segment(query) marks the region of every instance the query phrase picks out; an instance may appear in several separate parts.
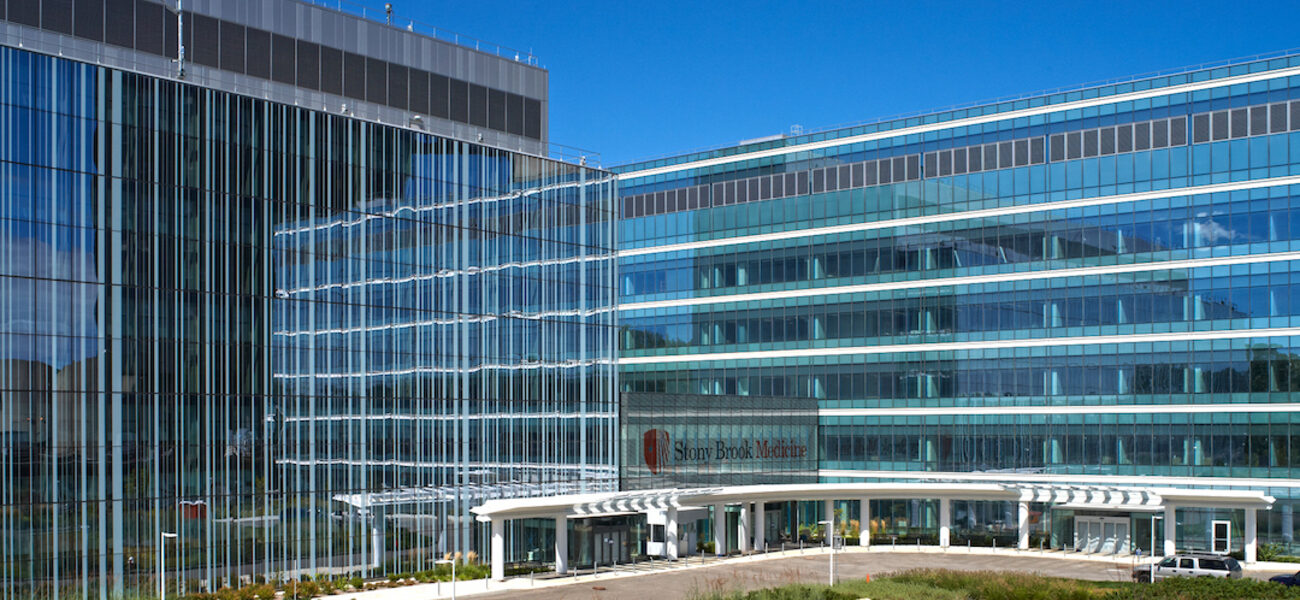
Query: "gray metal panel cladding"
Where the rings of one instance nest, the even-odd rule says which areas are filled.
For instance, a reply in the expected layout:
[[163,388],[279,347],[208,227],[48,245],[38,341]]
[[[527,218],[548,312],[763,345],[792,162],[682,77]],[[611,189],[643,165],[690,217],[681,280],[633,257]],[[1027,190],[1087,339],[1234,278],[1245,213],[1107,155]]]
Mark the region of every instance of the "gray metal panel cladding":
[[[407,125],[413,113],[428,117],[418,124],[427,131],[469,139],[500,140],[508,147],[537,152],[546,138],[545,115],[525,119],[531,126],[510,128],[521,115],[484,113],[522,107],[531,116],[534,106],[546,107],[545,71],[510,55],[494,54],[403,29],[399,19],[390,25],[294,0],[195,0],[184,3],[185,80],[194,84],[292,104],[332,106],[357,118]],[[101,65],[172,78],[182,76],[172,59],[177,53],[175,3],[146,0],[32,0],[21,5],[26,11],[5,10],[4,21],[21,24],[17,46]],[[451,111],[409,106],[402,82],[394,84],[393,102],[380,92],[390,72],[425,81],[438,74],[460,82],[452,87],[473,90],[473,104]],[[69,12],[63,5],[106,7],[88,23],[53,17]],[[293,39],[296,44],[274,43],[277,35]],[[335,53],[339,53],[339,78],[335,74]],[[290,62],[296,72],[292,78],[287,75]],[[492,45],[491,52],[500,53],[505,49]]]

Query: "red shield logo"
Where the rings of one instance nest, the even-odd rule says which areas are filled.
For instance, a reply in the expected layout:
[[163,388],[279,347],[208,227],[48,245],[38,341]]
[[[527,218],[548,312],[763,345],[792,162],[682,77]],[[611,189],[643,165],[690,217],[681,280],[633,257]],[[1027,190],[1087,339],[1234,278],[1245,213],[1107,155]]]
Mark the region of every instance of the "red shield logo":
[[643,457],[646,464],[652,474],[658,474],[668,461],[668,455],[670,442],[668,432],[656,429],[650,429],[643,434]]

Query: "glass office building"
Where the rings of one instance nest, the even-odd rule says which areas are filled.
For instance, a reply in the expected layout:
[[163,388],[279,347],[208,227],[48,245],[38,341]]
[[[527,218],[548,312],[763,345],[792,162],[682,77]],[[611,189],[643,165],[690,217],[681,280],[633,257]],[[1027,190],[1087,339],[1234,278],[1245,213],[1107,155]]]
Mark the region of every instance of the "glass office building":
[[[1300,478],[1300,195],[1300,57],[1285,56],[827,131],[762,139],[739,146],[620,166],[619,385],[624,393],[814,398],[818,403],[819,478],[824,482],[927,481],[1170,486],[1264,490],[1279,502],[1260,517],[1260,542],[1294,544]],[[1207,548],[1211,521],[1230,521],[1232,549],[1241,548],[1242,512],[1178,509],[1178,547]],[[1044,544],[1072,547],[1072,525],[1113,517],[1060,509],[1043,511]],[[1145,532],[1160,531],[1160,515],[1134,512],[1123,547],[1160,551]],[[961,508],[953,521],[970,528],[1016,518],[1006,507]],[[913,508],[899,518],[921,533],[935,528],[933,512]]]
[[[459,46],[399,28],[294,1],[271,0],[244,11],[241,3],[177,3],[47,0],[0,3],[0,329],[0,598],[103,598],[154,594],[164,573],[171,593],[214,589],[266,578],[322,573],[374,576],[427,569],[446,552],[483,550],[483,533],[467,511],[485,499],[617,488],[613,326],[614,177],[607,171],[545,158],[545,73],[525,60]],[[187,26],[183,54],[175,36],[178,15]]]

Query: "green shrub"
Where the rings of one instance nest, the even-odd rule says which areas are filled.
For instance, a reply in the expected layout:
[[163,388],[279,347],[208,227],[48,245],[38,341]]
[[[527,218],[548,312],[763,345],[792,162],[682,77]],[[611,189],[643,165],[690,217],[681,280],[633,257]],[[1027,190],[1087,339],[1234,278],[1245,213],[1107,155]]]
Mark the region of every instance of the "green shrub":
[[1195,578],[1169,578],[1152,584],[1140,584],[1125,590],[1117,590],[1108,595],[1106,600],[1275,600],[1300,599],[1300,588],[1289,588],[1277,583],[1247,579]]
[[1287,554],[1288,547],[1283,544],[1263,544],[1258,547],[1257,556],[1258,560],[1262,561],[1295,563],[1300,562],[1300,557],[1292,556]]
[[1083,581],[1012,572],[972,572],[930,569],[908,570],[871,581],[844,582],[833,587],[801,584],[748,592],[718,592],[692,596],[697,600],[855,600],[859,598],[878,600],[1240,600],[1300,600],[1300,587],[1290,588],[1274,583],[1247,579],[1233,580],[1214,578],[1172,578],[1153,584]]
[[237,593],[238,600],[271,600],[275,598],[275,586],[265,583],[258,583],[240,588]]
[[966,600],[967,596],[960,592],[945,590],[921,584],[916,584],[885,580],[867,582],[863,581],[843,582],[831,588],[825,585],[797,584],[747,592],[716,592],[689,596],[693,600],[856,600],[860,598],[870,598],[874,600]]
[[870,598],[874,600],[965,600],[969,597],[964,592],[943,589],[923,584],[910,583],[887,579],[881,579],[873,581],[856,581],[837,584],[834,589],[838,592],[847,592],[849,598]]
[[1088,600],[1097,598],[1098,587],[1095,583],[1014,572],[972,572],[934,569],[920,569],[907,571],[891,576],[887,580],[922,585],[927,585],[946,590],[963,592],[972,600]]
[[220,589],[214,593],[192,593],[184,596],[185,600],[274,600],[276,592],[274,586],[266,583],[258,583],[236,588],[228,587]]

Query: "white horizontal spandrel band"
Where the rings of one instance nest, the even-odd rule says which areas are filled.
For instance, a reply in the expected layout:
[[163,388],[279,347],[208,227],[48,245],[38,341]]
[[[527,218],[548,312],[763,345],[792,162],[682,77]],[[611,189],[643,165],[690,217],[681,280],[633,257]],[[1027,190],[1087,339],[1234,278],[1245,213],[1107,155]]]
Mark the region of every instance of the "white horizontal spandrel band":
[[1300,75],[1300,67],[1287,68],[1139,91],[978,116],[826,140],[707,159],[622,173],[619,177],[624,180],[658,175],[699,168],[796,153],[955,128],[1132,101]]
[[821,469],[818,474],[823,481],[827,478],[851,478],[961,481],[1038,482],[1054,483],[1059,482],[1140,485],[1145,486],[1162,485],[1209,486],[1218,488],[1232,486],[1259,488],[1277,487],[1300,488],[1300,479],[1280,478],[1238,478],[1214,476],[1186,477],[1135,475],[1099,475],[1036,473],[1021,471],[987,472],[840,470],[830,469]]
[[924,416],[1009,415],[1064,415],[1087,414],[1179,414],[1202,413],[1280,413],[1300,411],[1300,403],[1231,403],[1227,404],[1152,404],[1130,405],[1090,405],[986,406],[873,408],[822,409],[818,411],[819,417],[901,417]]
[[988,283],[1107,275],[1263,263],[1300,260],[1300,251],[1251,255],[1174,260],[1134,264],[1112,265],[942,278],[827,287],[807,288],[769,292],[727,295],[621,304],[616,309],[624,313],[639,310],[785,299],[937,287],[947,287]]
[[1205,331],[1120,335],[1110,335],[964,342],[946,342],[869,346],[842,347],[719,353],[706,353],[618,358],[618,365],[657,364],[729,360],[744,360],[865,355],[893,353],[954,351],[986,349],[1098,345],[1128,343],[1171,342],[1229,339],[1300,336],[1300,327],[1223,331]]
[[619,250],[619,257],[639,256],[791,239],[911,226],[1022,214],[1188,196],[1268,188],[1300,184],[1300,176],[1286,176],[1245,181],[1194,186],[1049,202],[919,216],[831,226],[800,229],[745,236],[737,236],[692,242]]

